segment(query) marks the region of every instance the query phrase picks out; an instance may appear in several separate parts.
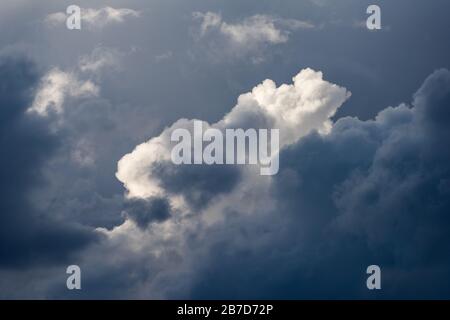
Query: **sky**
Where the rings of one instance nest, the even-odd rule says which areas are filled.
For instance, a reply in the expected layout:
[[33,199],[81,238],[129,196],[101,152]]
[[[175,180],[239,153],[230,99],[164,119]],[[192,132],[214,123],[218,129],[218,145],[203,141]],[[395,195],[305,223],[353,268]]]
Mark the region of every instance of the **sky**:
[[[450,149],[450,44],[448,40],[450,1],[399,0],[395,1],[328,0],[240,1],[220,0],[84,1],[21,0],[0,2],[0,299],[450,299]],[[279,171],[274,176],[262,176],[250,165],[174,165],[170,160],[170,134],[176,128],[189,128],[195,120],[222,131],[232,128],[276,128],[280,130]],[[81,31],[66,28],[66,8],[72,4],[81,7]],[[366,8],[373,3],[381,8],[381,30],[368,30]],[[67,266],[76,264],[81,270],[81,290],[67,290]],[[381,271],[381,290],[368,290],[366,268],[377,264]]]

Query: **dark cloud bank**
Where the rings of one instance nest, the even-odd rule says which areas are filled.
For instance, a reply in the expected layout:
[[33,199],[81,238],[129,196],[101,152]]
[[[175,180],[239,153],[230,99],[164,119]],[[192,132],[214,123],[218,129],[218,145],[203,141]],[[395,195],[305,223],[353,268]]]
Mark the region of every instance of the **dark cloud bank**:
[[[448,146],[450,135],[450,74],[448,70],[438,70],[430,76],[414,96],[412,106],[402,105],[395,108],[387,108],[378,114],[375,120],[361,121],[355,118],[343,118],[337,121],[330,135],[311,134],[283,151],[280,156],[280,171],[273,186],[273,193],[278,205],[278,210],[258,221],[233,215],[228,218],[227,224],[212,232],[214,238],[192,288],[191,297],[199,298],[450,298],[450,262],[450,152]],[[369,293],[365,285],[366,267],[377,263],[382,269],[382,291]]]
[[70,253],[97,239],[94,234],[80,226],[70,225],[60,221],[54,221],[47,212],[41,212],[32,205],[30,199],[30,192],[45,185],[39,169],[59,146],[59,139],[49,131],[48,122],[31,115],[26,114],[26,109],[30,106],[39,75],[30,61],[19,57],[0,56],[0,148],[1,152],[0,163],[0,268],[17,268],[46,263],[64,262]]
[[[153,297],[156,292],[164,298],[200,298],[204,299],[227,298],[331,298],[450,298],[450,265],[449,252],[450,246],[449,219],[450,203],[450,154],[447,144],[450,134],[450,71],[438,70],[428,78],[414,96],[411,105],[385,108],[374,120],[364,121],[349,117],[338,120],[330,134],[322,136],[314,132],[283,151],[280,156],[280,170],[271,188],[270,194],[278,210],[249,213],[230,210],[226,212],[224,221],[194,232],[184,234],[186,261],[170,250],[158,258],[114,249],[109,254],[130,255],[126,263],[112,266],[106,264],[99,267],[97,276],[92,276],[86,285],[91,291],[84,293],[88,297]],[[185,178],[176,180],[173,175],[159,174],[171,191],[189,195],[206,188],[208,204],[212,202],[235,186],[235,178],[223,188],[208,188],[221,180],[206,166],[199,166]],[[151,199],[147,202],[134,202],[127,210],[129,215],[143,230],[171,217],[170,207],[164,199]],[[382,270],[382,291],[369,291],[366,287],[366,267],[372,264],[378,264]],[[193,199],[188,196],[194,213],[201,209]],[[150,284],[138,293],[132,289],[140,287],[144,283]],[[65,293],[61,289],[55,296]]]

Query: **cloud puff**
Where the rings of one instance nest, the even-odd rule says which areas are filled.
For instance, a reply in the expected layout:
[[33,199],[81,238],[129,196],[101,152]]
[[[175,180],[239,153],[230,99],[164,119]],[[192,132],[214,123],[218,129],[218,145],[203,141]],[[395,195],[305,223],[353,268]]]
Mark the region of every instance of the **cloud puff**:
[[[81,16],[82,22],[86,24],[90,29],[100,29],[105,27],[111,24],[118,23],[123,23],[126,19],[140,16],[140,12],[132,9],[126,8],[115,8],[107,6],[102,8],[97,9],[89,8],[81,8]],[[50,25],[59,25],[65,22],[67,18],[66,14],[62,12],[50,13],[46,18],[45,22]]]
[[275,44],[284,43],[288,41],[289,34],[290,30],[303,29],[309,29],[315,27],[308,22],[292,19],[279,19],[265,15],[256,15],[246,18],[242,22],[234,23],[228,23],[223,20],[220,14],[209,12],[204,13],[200,12],[194,12],[193,17],[201,22],[200,29],[200,35],[205,36],[208,32],[215,31],[224,36],[236,47],[247,48],[255,48],[264,44]]
[[117,70],[120,66],[120,60],[124,54],[117,50],[110,48],[98,46],[89,54],[81,56],[78,62],[78,66],[70,70],[64,71],[56,67],[49,70],[43,77],[40,82],[39,87],[33,102],[28,111],[35,113],[41,116],[48,116],[50,112],[54,112],[58,114],[62,113],[64,109],[64,104],[67,98],[90,98],[99,96],[100,89],[97,83],[103,70]]
[[62,113],[64,102],[67,97],[73,97],[78,98],[95,96],[99,94],[99,89],[92,81],[88,80],[85,81],[79,80],[76,74],[71,72],[65,72],[57,68],[53,68],[45,75],[41,81],[40,87],[32,104],[28,112],[34,112],[45,117],[51,111],[58,113]]

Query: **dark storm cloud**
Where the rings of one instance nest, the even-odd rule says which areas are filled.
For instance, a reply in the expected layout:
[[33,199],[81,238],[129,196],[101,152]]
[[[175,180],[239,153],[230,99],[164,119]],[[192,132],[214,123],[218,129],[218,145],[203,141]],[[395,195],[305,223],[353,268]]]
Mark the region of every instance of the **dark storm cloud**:
[[[354,25],[367,17],[365,10],[372,1],[287,1],[281,5],[271,0],[248,0],[241,2],[156,1],[151,4],[130,0],[126,6],[143,12],[138,20],[98,32],[70,32],[64,28],[48,28],[41,22],[48,13],[63,11],[71,2],[40,1],[39,6],[23,0],[17,5],[0,4],[1,46],[25,48],[43,71],[55,66],[72,71],[80,56],[88,54],[100,43],[125,53],[121,74],[113,73],[98,77],[102,99],[82,103],[67,101],[63,127],[56,137],[48,132],[46,120],[25,116],[24,110],[30,103],[29,89],[36,85],[37,76],[29,63],[18,59],[1,62],[0,151],[0,265],[24,265],[33,261],[60,261],[72,250],[90,242],[93,234],[82,229],[66,226],[59,221],[111,228],[123,222],[120,212],[124,207],[123,188],[114,176],[118,160],[137,144],[154,135],[166,125],[181,117],[216,120],[234,104],[237,96],[268,77],[279,83],[288,82],[293,70],[308,66],[321,70],[333,82],[348,87],[354,94],[336,116],[356,115],[364,119],[371,117],[381,109],[405,101],[430,71],[437,67],[449,67],[450,44],[447,40],[449,2],[445,0],[425,1],[381,1],[383,32],[370,32]],[[415,96],[414,111],[405,107],[385,110],[376,121],[360,121],[352,118],[340,119],[329,136],[310,135],[281,154],[280,172],[275,178],[273,193],[279,204],[279,211],[262,217],[240,212],[227,212],[226,221],[191,241],[193,276],[178,279],[180,284],[194,282],[193,288],[177,290],[175,284],[162,277],[160,291],[171,297],[287,297],[372,297],[365,287],[365,266],[379,262],[383,271],[383,292],[392,297],[411,295],[450,297],[447,287],[449,266],[443,253],[447,248],[449,178],[448,173],[448,115],[448,76],[442,71],[430,79]],[[285,19],[308,20],[321,28],[290,33],[288,42],[253,53],[262,60],[252,64],[252,55],[223,57],[228,48],[211,38],[197,43],[191,33],[198,32],[198,22],[191,20],[194,11],[222,13],[224,21],[238,23],[255,14],[263,14]],[[144,266],[157,264],[143,257],[135,257],[126,249],[106,248],[102,261],[94,259],[98,251],[84,257],[93,261],[83,272],[97,274],[86,278],[86,296],[99,298],[133,296],[133,286],[139,287],[149,276],[181,261],[168,259],[156,270],[147,271]],[[193,167],[181,172],[164,165],[158,173],[167,191],[184,195],[192,207],[200,209],[233,190],[240,178],[231,168]],[[129,204],[130,217],[141,226],[166,219],[168,213],[164,204],[154,212],[150,203]],[[70,157],[81,141],[88,141],[95,157],[92,166],[80,167]],[[44,212],[36,209],[27,198],[39,188],[36,198]],[[114,264],[118,252],[129,260],[122,265]],[[19,274],[15,277],[27,283],[37,277]],[[82,0],[79,5],[86,8],[103,6]],[[38,174],[44,166],[51,185]],[[53,298],[67,293],[64,287]],[[0,286],[3,295],[8,295],[8,289]],[[57,283],[59,290],[64,283],[63,277]],[[24,284],[23,294],[30,292]]]
[[157,178],[161,181],[161,186],[170,193],[183,195],[190,205],[196,209],[201,209],[208,205],[213,198],[220,195],[231,191],[239,181],[241,175],[238,167],[226,165],[174,165],[171,161],[158,162],[154,167],[153,172]]
[[[439,298],[450,297],[450,257],[448,253],[450,249],[450,156],[448,149],[450,118],[450,71],[440,70],[431,75],[415,95],[412,107],[402,106],[384,109],[375,120],[363,121],[353,118],[338,119],[330,135],[311,134],[280,154],[280,170],[272,189],[279,207],[276,212],[254,219],[245,216],[229,215],[226,224],[212,230],[211,244],[202,256],[207,262],[198,267],[191,293],[194,298]],[[366,267],[376,263],[382,267],[382,291],[371,292],[365,288]]]
[[22,58],[3,56],[0,59],[0,131],[1,135],[0,144],[1,155],[0,160],[0,220],[0,266],[23,266],[36,263],[63,259],[73,250],[83,247],[96,238],[94,234],[83,228],[73,226],[60,222],[52,221],[45,212],[40,212],[33,208],[30,198],[30,192],[44,184],[39,170],[43,164],[56,149],[59,143],[58,138],[49,132],[48,123],[25,113],[32,101],[32,95],[35,88],[38,76],[32,63]]
[[149,199],[131,199],[125,203],[125,211],[128,216],[134,221],[138,224],[138,226],[144,229],[152,222],[161,222],[167,220],[170,216],[170,205],[167,199],[163,198],[153,198]]
[[[61,141],[61,146],[48,165],[44,169],[51,182],[46,189],[39,190],[39,197],[44,206],[57,214],[59,218],[69,221],[78,222],[87,226],[111,228],[124,222],[121,213],[124,203],[123,188],[114,175],[117,165],[117,160],[135,144],[148,135],[143,133],[148,129],[150,121],[141,112],[138,107],[126,105],[113,105],[103,99],[90,99],[81,103],[77,101],[69,101],[65,103],[65,113],[59,118],[65,123],[58,131]],[[135,122],[138,117],[141,123]],[[135,114],[130,117],[129,113]]]
[[[268,195],[277,205],[273,212],[260,207],[253,208],[256,212],[240,211],[239,204],[231,204],[220,223],[179,233],[183,242],[181,252],[170,242],[157,243],[151,237],[141,240],[165,255],[162,259],[140,252],[129,252],[124,237],[117,240],[125,247],[101,248],[106,260],[119,254],[127,258],[123,264],[107,263],[88,269],[92,276],[85,281],[91,289],[85,297],[153,297],[155,292],[166,298],[227,298],[304,299],[381,298],[449,298],[450,261],[448,253],[450,248],[449,220],[450,204],[450,157],[446,143],[450,137],[447,128],[450,105],[450,71],[440,69],[430,76],[414,96],[412,105],[385,109],[373,120],[362,121],[356,118],[343,118],[337,121],[329,135],[312,133],[280,153],[280,172],[275,177],[271,191]],[[217,197],[236,188],[236,181],[232,178],[225,188],[214,185],[228,176],[207,171],[201,166],[178,167],[168,163],[152,171],[168,192],[185,195],[195,211],[197,195],[207,194],[205,200],[211,204]],[[152,222],[169,220],[166,205],[150,210],[149,202],[129,208],[133,220],[145,226]],[[381,265],[382,273],[382,291],[369,291],[366,287],[366,267],[373,264]],[[130,269],[136,271],[136,278],[125,281]],[[187,217],[197,222],[198,214]],[[141,268],[146,264],[151,265],[151,269]]]

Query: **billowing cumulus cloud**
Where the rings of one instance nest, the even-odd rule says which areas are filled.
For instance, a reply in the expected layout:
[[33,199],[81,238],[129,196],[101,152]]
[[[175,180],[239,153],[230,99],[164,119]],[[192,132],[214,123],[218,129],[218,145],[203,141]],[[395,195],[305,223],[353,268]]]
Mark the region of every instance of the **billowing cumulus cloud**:
[[[313,130],[327,132],[331,126],[330,118],[350,95],[345,89],[323,80],[321,73],[306,68],[293,78],[293,84],[284,84],[278,87],[272,80],[266,80],[251,91],[240,96],[235,107],[220,121],[212,125],[204,122],[204,130],[210,127],[219,129],[224,132],[226,128],[273,128],[280,129],[280,141],[281,147],[296,141]],[[208,170],[209,166],[204,166],[194,172],[186,173],[194,169],[184,166],[176,166],[170,163],[173,144],[170,139],[173,129],[182,128],[193,131],[193,120],[181,119],[168,128],[160,135],[140,145],[131,153],[125,156],[119,161],[117,175],[118,179],[123,182],[128,191],[128,196],[142,198],[165,195],[164,185],[169,177],[177,178],[186,174],[186,179],[179,179],[186,181],[196,181],[195,177],[205,170],[211,171],[204,175],[204,178],[213,177],[215,172],[229,171],[220,179],[216,177],[220,182],[217,186],[225,186],[227,180],[236,176],[232,172],[239,169],[220,166],[215,170]],[[202,190],[197,190],[203,195],[216,188],[212,186],[207,186]],[[168,187],[176,194],[184,191]],[[169,166],[173,169],[160,169]]]
[[[414,97],[413,104],[384,109],[374,120],[362,121],[355,118],[341,118],[325,132],[311,131],[282,147],[280,154],[280,172],[270,182],[251,171],[242,172],[238,183],[221,196],[217,196],[204,207],[186,207],[170,208],[171,213],[166,213],[167,205],[154,210],[156,216],[145,214],[149,206],[139,209],[147,227],[142,229],[142,221],[132,218],[113,230],[104,232],[112,239],[120,237],[121,251],[140,265],[151,258],[154,268],[146,272],[140,269],[138,278],[127,280],[134,284],[130,296],[139,297],[194,298],[303,298],[433,297],[450,295],[443,279],[449,279],[448,267],[450,262],[446,254],[450,240],[447,232],[449,220],[447,214],[449,207],[447,186],[450,172],[445,142],[448,137],[447,121],[450,103],[450,71],[440,70],[431,75]],[[208,181],[209,177],[195,173],[187,179],[193,183],[155,174],[161,180],[158,186],[163,193],[175,193],[167,185],[178,185],[177,195],[185,196],[197,187],[198,181]],[[365,268],[375,262],[383,269],[383,293],[373,295],[365,287]],[[153,201],[143,190],[154,187],[143,183],[135,191],[134,196]],[[156,142],[151,140],[134,151],[138,153]],[[143,157],[135,163],[145,176]],[[114,294],[123,284],[107,287]],[[134,253],[128,252],[127,247],[134,248]],[[108,267],[105,272],[116,272]],[[151,248],[142,249],[152,242]],[[147,152],[156,157],[157,153]]]

